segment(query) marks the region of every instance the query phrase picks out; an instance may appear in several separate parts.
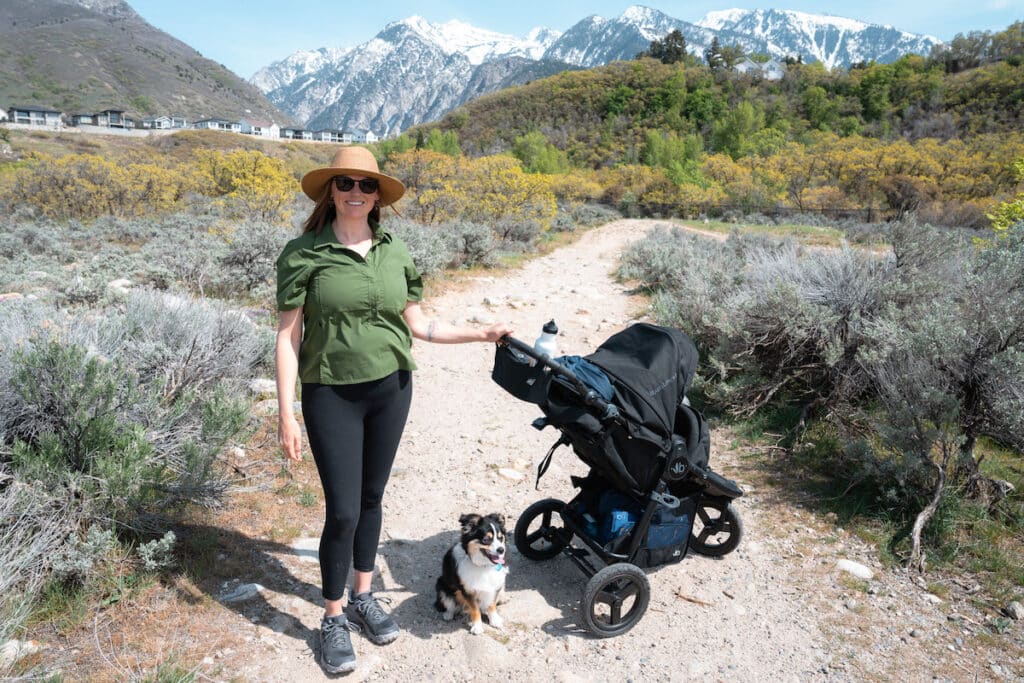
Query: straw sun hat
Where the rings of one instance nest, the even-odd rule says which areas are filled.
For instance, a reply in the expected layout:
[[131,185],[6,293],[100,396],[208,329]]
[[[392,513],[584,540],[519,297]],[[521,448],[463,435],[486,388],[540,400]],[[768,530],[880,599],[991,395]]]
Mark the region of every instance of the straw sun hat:
[[315,202],[321,197],[325,186],[333,177],[341,175],[355,175],[378,179],[379,185],[380,207],[392,204],[404,194],[405,188],[401,181],[380,172],[376,158],[366,147],[347,146],[339,149],[328,167],[316,169],[305,174],[301,180],[302,191]]

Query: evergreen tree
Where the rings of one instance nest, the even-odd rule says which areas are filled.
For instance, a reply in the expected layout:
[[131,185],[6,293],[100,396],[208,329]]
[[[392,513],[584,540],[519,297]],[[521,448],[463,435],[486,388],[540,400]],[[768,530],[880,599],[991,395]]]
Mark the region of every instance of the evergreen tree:
[[676,29],[666,35],[664,39],[651,41],[649,49],[637,54],[636,58],[650,57],[659,60],[663,63],[670,64],[681,62],[687,57],[686,40],[680,30]]
[[722,47],[716,35],[712,40],[711,44],[706,50],[704,56],[707,63],[712,72],[718,72],[725,64],[722,52]]

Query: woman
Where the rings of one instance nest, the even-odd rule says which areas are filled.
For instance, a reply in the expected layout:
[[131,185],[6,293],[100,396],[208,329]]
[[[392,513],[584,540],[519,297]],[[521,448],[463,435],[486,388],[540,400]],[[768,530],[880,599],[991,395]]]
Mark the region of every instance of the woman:
[[[320,631],[321,667],[331,673],[353,670],[356,662],[348,631],[361,630],[378,645],[394,641],[400,630],[370,590],[382,520],[381,501],[409,410],[412,390],[412,338],[438,343],[493,342],[512,330],[502,322],[483,329],[458,327],[427,317],[420,306],[423,284],[404,243],[380,227],[380,210],[400,198],[405,190],[401,181],[379,172],[376,160],[367,148],[350,146],[339,149],[330,166],[309,172],[301,180],[303,192],[316,202],[302,235],[286,244],[277,262],[277,304],[280,314],[276,351],[280,443],[288,459],[301,461],[301,433],[293,408],[296,378],[302,383],[302,414],[326,499],[326,519],[319,547],[325,609]],[[350,562],[354,570],[348,605],[344,604],[344,590]]]

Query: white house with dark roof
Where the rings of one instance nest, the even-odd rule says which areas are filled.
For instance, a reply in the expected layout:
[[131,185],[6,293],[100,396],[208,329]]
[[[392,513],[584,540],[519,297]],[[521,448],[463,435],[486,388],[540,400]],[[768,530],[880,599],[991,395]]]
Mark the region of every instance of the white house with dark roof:
[[142,119],[142,128],[155,129],[161,130],[168,129],[183,129],[188,127],[187,119],[183,117],[163,115],[164,116],[149,117]]
[[61,112],[50,108],[35,106],[13,106],[8,109],[8,119],[10,123],[37,126],[54,127],[59,127],[62,125]]
[[286,127],[280,129],[280,137],[282,138],[298,140],[315,140],[313,131],[308,131],[302,128],[296,127]]
[[349,144],[353,142],[353,134],[351,133],[336,129],[325,129],[314,132],[314,140],[336,143]]
[[108,109],[94,114],[95,125],[111,128],[125,128],[134,127],[134,122],[125,116],[125,111],[117,109]]
[[353,141],[357,143],[371,143],[376,142],[380,139],[371,131],[367,130],[358,130],[353,133]]
[[193,123],[192,128],[199,129],[205,129],[226,131],[238,133],[242,133],[242,127],[241,123],[228,121],[224,119],[203,119]]

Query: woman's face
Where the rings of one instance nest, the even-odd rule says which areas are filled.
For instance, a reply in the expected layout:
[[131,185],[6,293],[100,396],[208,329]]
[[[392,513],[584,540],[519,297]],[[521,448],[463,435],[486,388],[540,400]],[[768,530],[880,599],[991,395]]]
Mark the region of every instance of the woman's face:
[[[379,191],[376,180],[365,176],[345,174],[347,175],[337,176],[331,182],[333,200],[339,217],[350,220],[361,218],[365,220],[379,198]],[[363,187],[371,184],[373,187]],[[345,186],[349,189],[340,189]],[[367,188],[373,191],[366,192]]]

